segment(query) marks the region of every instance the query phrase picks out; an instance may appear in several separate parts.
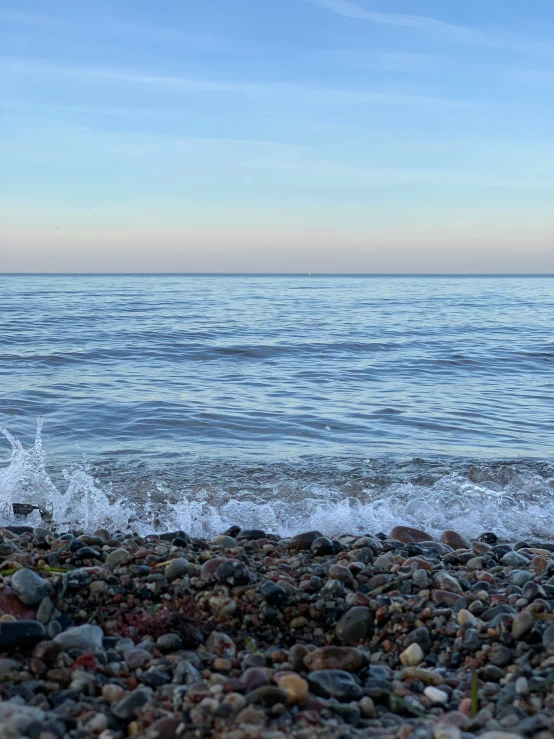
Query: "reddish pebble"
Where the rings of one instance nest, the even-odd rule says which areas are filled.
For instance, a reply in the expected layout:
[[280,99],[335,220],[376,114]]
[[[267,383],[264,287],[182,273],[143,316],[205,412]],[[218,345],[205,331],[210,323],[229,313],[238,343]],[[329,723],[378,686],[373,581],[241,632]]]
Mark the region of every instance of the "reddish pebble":
[[447,530],[442,533],[440,540],[441,542],[451,547],[455,550],[460,549],[469,549],[470,545],[470,541],[468,539],[456,532],[451,530]]
[[391,532],[389,538],[395,540],[405,543],[413,543],[432,540],[432,538],[429,534],[421,530],[404,526],[395,526]]
[[410,557],[412,558],[407,559],[403,562],[403,566],[411,566],[412,564],[416,564],[416,568],[425,570],[433,574],[433,569],[430,563],[420,558],[414,557]]

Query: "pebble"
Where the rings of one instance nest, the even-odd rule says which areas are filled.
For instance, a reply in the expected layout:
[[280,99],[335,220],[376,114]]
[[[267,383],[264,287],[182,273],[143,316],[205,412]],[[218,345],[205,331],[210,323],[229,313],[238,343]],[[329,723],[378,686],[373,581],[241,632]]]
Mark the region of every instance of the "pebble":
[[374,614],[368,607],[360,606],[355,606],[347,611],[336,624],[336,633],[337,637],[342,644],[355,644],[364,640],[369,634],[372,629],[374,621]]
[[400,656],[400,660],[403,665],[408,666],[416,666],[422,662],[425,656],[423,651],[420,645],[414,642],[408,648],[401,652]]
[[43,578],[32,570],[27,568],[23,568],[16,571],[11,578],[11,586],[19,599],[24,605],[31,606],[39,604],[50,592],[50,587],[48,581]]
[[552,653],[554,652],[554,625],[549,625],[544,631],[542,638],[542,643],[547,652]]
[[71,649],[90,650],[102,649],[103,632],[100,627],[88,624],[70,628],[54,637],[54,641],[62,647],[63,651],[67,651]]
[[359,700],[363,695],[363,690],[350,673],[339,670],[320,670],[311,672],[308,674],[308,682],[311,689],[315,694],[326,698],[334,698],[341,702],[349,702],[355,700]]
[[109,554],[106,560],[107,566],[113,568],[117,567],[129,558],[129,552],[125,549],[119,548]]
[[323,536],[322,532],[316,531],[310,531],[294,536],[289,540],[288,545],[289,550],[298,551],[311,549],[311,547],[314,541]]
[[144,689],[138,688],[124,697],[114,706],[113,711],[114,715],[123,721],[128,722],[136,717],[138,710],[147,703],[151,701],[151,693]]
[[[490,735],[550,738],[551,699],[545,682],[554,667],[554,633],[550,618],[554,593],[551,543],[523,541],[514,546],[498,541],[492,532],[472,543],[454,531],[445,531],[436,542],[423,530],[396,526],[394,540],[383,534],[331,538],[314,530],[286,540],[265,531],[232,526],[218,538],[194,539],[179,531],[144,536],[115,532],[58,532],[52,524],[52,532],[0,532],[15,566],[30,571],[37,586],[48,589],[34,605],[23,604],[6,576],[0,586],[0,634],[2,697],[0,719],[25,728],[11,733],[35,739],[62,739],[66,736],[120,739],[124,736],[169,739],[190,735],[228,739],[363,739],[470,739]],[[480,710],[473,719],[471,713],[471,671],[478,673]]]
[[295,705],[304,703],[308,699],[309,689],[308,682],[297,674],[288,674],[276,679],[278,685],[286,694],[286,703],[289,705]]
[[511,632],[514,639],[519,640],[532,629],[535,619],[529,611],[522,611],[515,615],[513,620]]
[[189,567],[189,563],[187,559],[183,558],[174,558],[166,565],[164,574],[166,579],[169,581],[180,578],[184,576],[188,573]]
[[428,698],[434,703],[443,704],[448,702],[448,694],[445,692],[433,686],[429,686],[424,689],[424,695]]
[[350,672],[355,672],[359,670],[362,664],[362,655],[357,649],[350,647],[341,647],[329,646],[317,649],[307,654],[304,658],[304,664],[309,671],[332,669],[344,670]]
[[427,533],[419,529],[402,526],[395,526],[391,532],[389,538],[395,540],[405,543],[414,543],[419,542],[428,541],[432,538]]

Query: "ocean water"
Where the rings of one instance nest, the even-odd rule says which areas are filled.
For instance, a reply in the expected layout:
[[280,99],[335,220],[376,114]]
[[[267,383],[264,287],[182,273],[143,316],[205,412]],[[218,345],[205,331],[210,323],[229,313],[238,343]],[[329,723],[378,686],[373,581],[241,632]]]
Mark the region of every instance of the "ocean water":
[[[554,279],[550,277],[148,276],[44,276],[4,275],[0,277],[0,495],[0,523],[21,523],[12,503],[32,503],[46,509],[59,527],[130,529],[143,533],[176,527],[204,537],[234,524],[259,527],[286,535],[313,527],[332,534],[387,531],[397,523],[422,526],[433,533],[450,526],[472,536],[490,529],[507,538],[554,535]],[[25,520],[39,522],[37,510]]]

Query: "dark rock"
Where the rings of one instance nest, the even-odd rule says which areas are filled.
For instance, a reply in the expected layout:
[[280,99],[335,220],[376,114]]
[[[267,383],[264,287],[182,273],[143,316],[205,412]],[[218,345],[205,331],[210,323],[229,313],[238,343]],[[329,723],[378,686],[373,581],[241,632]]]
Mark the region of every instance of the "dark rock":
[[542,638],[542,643],[545,649],[549,652],[554,652],[554,625],[550,625],[544,630]]
[[498,616],[503,614],[508,615],[512,615],[516,613],[514,608],[506,604],[500,604],[502,605],[495,606],[484,611],[481,617],[483,621],[487,622],[492,620]]
[[262,586],[261,591],[267,603],[273,606],[281,606],[286,604],[289,600],[289,596],[285,590],[278,584],[268,579]]
[[256,540],[266,538],[266,534],[263,530],[251,529],[241,529],[239,533],[237,538],[240,540],[244,539],[249,540]]
[[140,688],[138,688],[123,698],[113,709],[113,713],[116,717],[125,722],[128,722],[136,718],[138,709],[147,703],[151,701],[151,697],[150,692]]
[[289,550],[309,550],[313,542],[324,535],[318,531],[310,531],[294,536],[289,540],[288,545]]
[[374,614],[368,607],[362,606],[356,606],[348,610],[340,619],[336,625],[336,633],[338,640],[344,644],[355,644],[364,640],[369,634],[373,626],[374,620]]
[[180,530],[178,531],[162,533],[156,537],[161,541],[173,542],[177,538],[185,540],[189,544],[192,542],[188,534]]
[[250,581],[250,573],[247,567],[241,562],[232,562],[231,561],[221,563],[215,572],[215,579],[219,582],[235,586],[240,586],[247,585]]
[[314,540],[311,545],[311,550],[315,556],[324,556],[329,555],[334,553],[334,549],[332,540],[327,537],[322,536],[315,539]]
[[272,706],[278,704],[285,704],[287,699],[287,693],[282,689],[276,686],[266,685],[257,688],[254,690],[246,694],[245,698],[249,703],[268,706]]
[[481,679],[487,682],[498,682],[504,677],[505,673],[501,668],[492,664],[489,664],[479,669],[478,674]]
[[11,622],[0,622],[0,652],[12,653],[16,651],[32,648],[37,644],[47,638],[47,633],[44,625],[38,621],[28,620],[22,620]]
[[335,698],[341,702],[359,701],[363,694],[363,690],[355,679],[350,673],[340,670],[320,670],[309,673],[308,680],[311,691],[316,695],[326,698]]
[[488,658],[491,663],[499,667],[505,667],[513,662],[512,651],[507,647],[497,642],[495,642],[488,653]]
[[486,543],[487,544],[494,545],[497,543],[498,539],[497,535],[492,532],[485,532],[477,538],[477,541]]

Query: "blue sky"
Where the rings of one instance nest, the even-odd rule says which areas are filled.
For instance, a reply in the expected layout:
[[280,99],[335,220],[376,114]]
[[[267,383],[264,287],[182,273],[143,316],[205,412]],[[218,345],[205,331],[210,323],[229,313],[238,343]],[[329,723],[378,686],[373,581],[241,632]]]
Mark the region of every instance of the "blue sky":
[[554,0],[196,0],[118,1],[21,0],[0,7],[0,156],[1,218],[0,271],[123,271],[554,272]]

